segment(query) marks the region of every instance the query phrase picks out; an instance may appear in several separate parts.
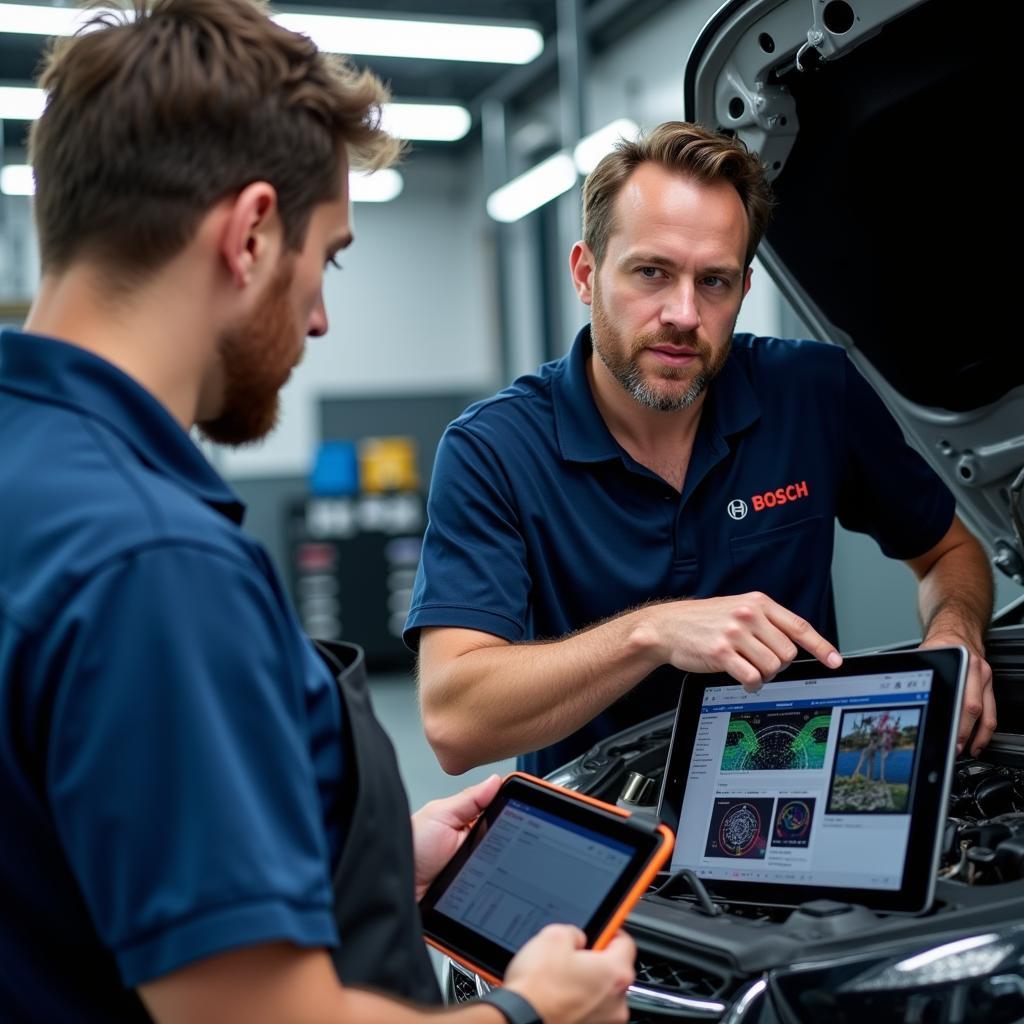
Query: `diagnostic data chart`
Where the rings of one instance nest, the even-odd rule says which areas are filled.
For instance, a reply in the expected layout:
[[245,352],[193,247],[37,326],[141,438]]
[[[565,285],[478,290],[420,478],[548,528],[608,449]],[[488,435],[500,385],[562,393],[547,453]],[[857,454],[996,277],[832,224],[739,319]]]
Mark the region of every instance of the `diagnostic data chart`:
[[772,819],[774,800],[769,798],[723,799],[715,799],[705,850],[705,856],[739,859],[764,859],[768,843],[769,825]]
[[809,711],[731,712],[721,766],[722,771],[779,770],[820,770],[824,767],[832,707]]

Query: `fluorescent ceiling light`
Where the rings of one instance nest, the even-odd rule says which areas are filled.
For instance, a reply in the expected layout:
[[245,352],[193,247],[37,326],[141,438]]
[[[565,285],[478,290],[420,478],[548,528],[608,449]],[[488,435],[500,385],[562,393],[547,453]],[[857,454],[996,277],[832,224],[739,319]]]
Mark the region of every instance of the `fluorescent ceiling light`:
[[[402,193],[404,183],[401,174],[393,169],[383,169],[372,173],[352,172],[349,177],[350,197],[353,202],[384,202],[392,200]],[[0,192],[7,195],[31,196],[35,193],[34,180],[31,166],[23,164],[11,164],[0,167]]]
[[[321,50],[339,53],[525,65],[540,55],[544,46],[542,34],[533,27],[484,23],[463,23],[279,12],[273,19],[285,28],[308,35]],[[83,22],[99,12],[76,9],[23,4],[0,3],[0,32],[60,36],[73,34]]]
[[[466,135],[472,123],[468,110],[461,106],[449,104],[415,103],[389,103],[384,106],[382,121],[386,131],[402,139],[438,141],[456,141]],[[46,96],[41,88],[0,86],[0,119],[33,121],[43,114]]]
[[308,35],[321,50],[340,53],[494,63],[527,64],[541,54],[544,45],[541,33],[534,28],[493,24],[474,24],[294,13],[279,13],[274,16],[274,21],[288,29]]
[[404,186],[402,175],[396,169],[387,168],[371,172],[350,172],[349,179],[350,198],[352,202],[387,202],[401,194]]
[[0,120],[35,120],[42,114],[45,103],[45,94],[43,90],[31,87],[0,86]]
[[390,134],[399,138],[412,140],[455,141],[464,137],[471,127],[471,116],[466,108],[456,105],[417,103],[389,103],[384,106],[382,121],[384,129]]
[[630,119],[618,119],[582,139],[574,149],[574,159],[577,169],[584,175],[589,174],[603,157],[612,151],[616,142],[620,140],[635,141],[639,134],[639,126]]
[[486,205],[488,214],[494,219],[506,223],[514,222],[572,188],[577,178],[576,168],[572,158],[566,152],[560,152],[548,158],[495,191],[488,197]]
[[0,192],[6,195],[30,196],[34,194],[34,180],[31,166],[11,164],[0,167]]
[[60,36],[73,34],[83,19],[91,16],[94,12],[86,13],[77,8],[40,6],[6,3],[0,3],[0,32],[9,33],[35,34],[47,36]]

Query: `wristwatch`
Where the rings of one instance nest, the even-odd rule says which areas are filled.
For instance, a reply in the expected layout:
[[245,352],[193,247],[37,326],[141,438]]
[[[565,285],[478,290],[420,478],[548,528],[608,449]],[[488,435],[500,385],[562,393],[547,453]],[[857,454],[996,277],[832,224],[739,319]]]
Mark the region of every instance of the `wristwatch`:
[[533,1006],[523,997],[514,992],[501,988],[495,988],[480,997],[480,1001],[488,1003],[496,1007],[504,1016],[509,1024],[543,1024],[543,1020]]

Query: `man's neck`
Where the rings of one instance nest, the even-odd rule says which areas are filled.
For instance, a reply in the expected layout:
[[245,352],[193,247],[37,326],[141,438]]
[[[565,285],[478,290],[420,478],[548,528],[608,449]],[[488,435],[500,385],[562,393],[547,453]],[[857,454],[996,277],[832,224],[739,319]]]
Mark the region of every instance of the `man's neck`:
[[204,306],[197,294],[186,300],[178,283],[168,280],[150,284],[125,297],[112,298],[106,294],[101,275],[88,266],[78,266],[58,275],[45,275],[23,329],[79,346],[114,365],[141,385],[163,404],[184,429],[189,431],[195,420],[203,369],[204,345],[197,335],[204,325],[197,323],[196,312]]
[[679,410],[668,412],[643,407],[622,387],[595,353],[591,353],[587,363],[587,376],[598,410],[616,441],[638,462],[656,473],[681,492],[704,404],[704,392],[691,405]]

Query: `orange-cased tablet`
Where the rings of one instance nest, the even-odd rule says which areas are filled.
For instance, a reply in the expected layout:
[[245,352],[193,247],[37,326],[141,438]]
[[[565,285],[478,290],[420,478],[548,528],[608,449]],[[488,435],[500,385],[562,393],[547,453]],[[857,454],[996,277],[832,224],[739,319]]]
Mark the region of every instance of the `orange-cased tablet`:
[[[599,950],[607,946],[670,856],[674,843],[674,835],[665,824],[638,822],[626,810],[587,795],[572,791],[519,771],[513,771],[505,778],[494,801],[475,822],[465,846],[439,875],[420,904],[424,911],[425,939],[433,947],[494,985],[500,985],[504,969],[517,950],[490,942],[486,937],[474,935],[471,929],[436,912],[436,906],[480,844],[480,833],[503,813],[510,799],[529,804],[533,793],[538,805],[530,809],[548,815],[562,811],[566,827],[581,826],[603,835],[610,842],[635,844],[631,860],[612,883],[608,898],[614,900],[601,915],[599,929],[594,934],[594,919],[603,904],[599,905],[588,922],[588,947]],[[588,815],[580,807],[598,810],[598,815]]]

